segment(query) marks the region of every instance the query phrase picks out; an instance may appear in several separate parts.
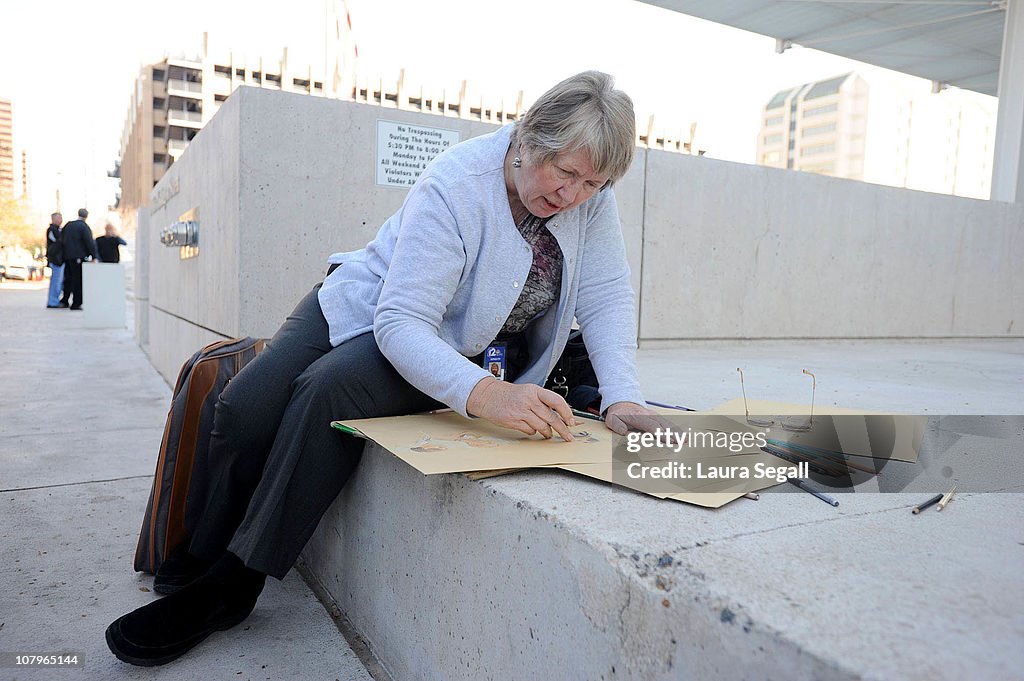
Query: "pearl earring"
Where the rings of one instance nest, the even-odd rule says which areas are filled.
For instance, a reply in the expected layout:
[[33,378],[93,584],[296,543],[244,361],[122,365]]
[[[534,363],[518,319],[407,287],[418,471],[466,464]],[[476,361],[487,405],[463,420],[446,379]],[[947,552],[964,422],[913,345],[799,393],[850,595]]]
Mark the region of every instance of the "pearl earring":
[[515,168],[520,168],[521,166],[521,161],[520,157],[516,157],[515,156],[512,162],[512,166]]

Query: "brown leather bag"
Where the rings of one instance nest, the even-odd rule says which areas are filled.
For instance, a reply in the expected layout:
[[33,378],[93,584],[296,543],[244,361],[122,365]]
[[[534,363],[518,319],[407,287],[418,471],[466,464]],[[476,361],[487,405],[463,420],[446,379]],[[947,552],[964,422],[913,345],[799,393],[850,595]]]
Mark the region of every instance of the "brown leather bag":
[[208,345],[196,353],[183,365],[176,382],[159,452],[153,484],[134,560],[135,570],[153,574],[173,551],[189,539],[204,507],[209,483],[206,463],[217,398],[230,380],[264,348],[265,340],[248,338],[230,339]]

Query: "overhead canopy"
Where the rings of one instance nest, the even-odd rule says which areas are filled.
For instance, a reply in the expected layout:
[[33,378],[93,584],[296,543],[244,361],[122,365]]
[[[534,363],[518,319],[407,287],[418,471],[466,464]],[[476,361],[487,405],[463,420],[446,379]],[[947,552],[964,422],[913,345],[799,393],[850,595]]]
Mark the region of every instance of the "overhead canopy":
[[646,3],[851,59],[989,95],[997,95],[1001,51],[1006,10],[1005,1],[971,0],[905,0],[894,2],[865,0],[639,0]]

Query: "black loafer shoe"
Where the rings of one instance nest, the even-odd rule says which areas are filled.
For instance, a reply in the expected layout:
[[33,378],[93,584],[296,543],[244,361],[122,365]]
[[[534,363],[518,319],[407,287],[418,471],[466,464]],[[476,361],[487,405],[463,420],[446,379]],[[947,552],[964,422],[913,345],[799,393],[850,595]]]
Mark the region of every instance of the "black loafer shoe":
[[160,594],[167,595],[175,593],[205,574],[212,564],[191,554],[184,550],[178,550],[165,560],[156,572],[154,577],[153,590]]
[[138,666],[159,666],[170,662],[185,654],[215,632],[230,629],[244,621],[254,608],[255,602],[245,606],[220,611],[216,616],[202,619],[196,615],[197,624],[175,638],[157,635],[145,635],[160,628],[154,624],[145,628],[150,631],[135,631],[141,620],[151,621],[153,613],[141,613],[147,608],[165,603],[169,599],[161,599],[121,617],[108,626],[105,635],[108,647],[119,660]]
[[219,562],[210,572],[176,593],[154,601],[119,618],[108,626],[104,636],[109,648],[118,659],[137,666],[158,666],[173,661],[195,647],[214,632],[231,629],[246,619],[253,610],[264,583],[265,575],[248,570],[218,571]]

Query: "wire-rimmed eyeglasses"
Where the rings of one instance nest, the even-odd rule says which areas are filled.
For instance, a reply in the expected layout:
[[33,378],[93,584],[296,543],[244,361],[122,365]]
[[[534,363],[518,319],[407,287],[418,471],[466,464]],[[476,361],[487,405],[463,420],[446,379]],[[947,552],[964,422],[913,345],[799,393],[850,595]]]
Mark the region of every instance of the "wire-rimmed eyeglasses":
[[797,416],[792,416],[784,418],[780,416],[773,418],[756,416],[751,418],[745,392],[744,377],[741,369],[737,368],[740,377],[744,403],[746,422],[750,425],[757,427],[766,428],[777,425],[785,430],[793,432],[806,432],[811,430],[813,419],[813,410],[816,387],[816,379],[814,374],[805,369],[801,371],[812,378],[812,397],[809,417]]

